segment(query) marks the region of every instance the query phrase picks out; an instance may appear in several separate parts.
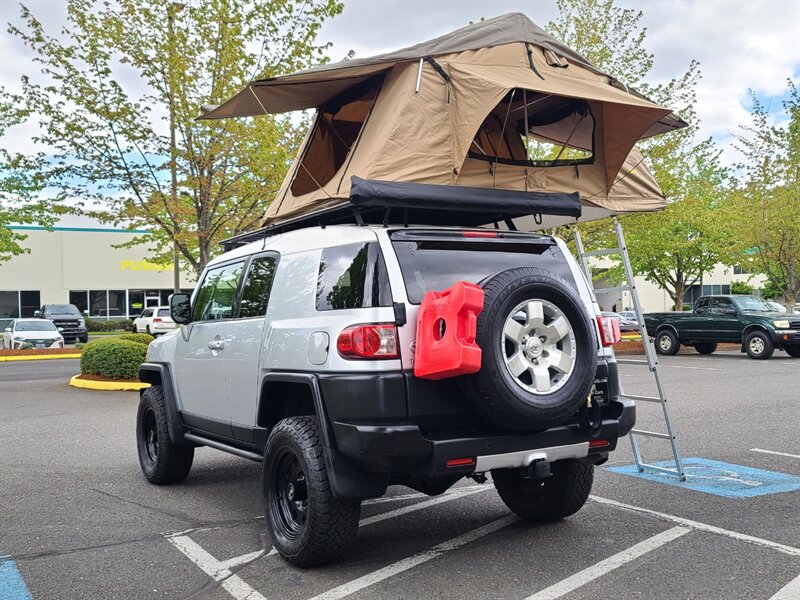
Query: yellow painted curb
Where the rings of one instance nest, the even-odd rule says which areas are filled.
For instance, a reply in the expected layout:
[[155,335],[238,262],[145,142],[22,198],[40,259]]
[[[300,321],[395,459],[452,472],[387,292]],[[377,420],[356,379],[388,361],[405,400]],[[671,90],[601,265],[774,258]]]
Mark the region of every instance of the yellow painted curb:
[[110,391],[138,391],[142,389],[150,387],[149,383],[134,382],[118,381],[120,382],[108,381],[98,381],[81,379],[79,375],[75,375],[70,380],[69,385],[74,387],[86,389]]
[[20,355],[12,356],[0,356],[0,362],[20,361],[39,360],[69,359],[80,358],[80,353],[75,354],[66,354],[44,355],[36,355],[24,356]]

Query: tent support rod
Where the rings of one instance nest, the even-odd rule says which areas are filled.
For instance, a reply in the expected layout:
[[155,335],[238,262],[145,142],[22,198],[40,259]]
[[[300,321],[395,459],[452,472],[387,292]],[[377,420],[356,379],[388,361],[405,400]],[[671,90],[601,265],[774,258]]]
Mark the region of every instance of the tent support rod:
[[417,76],[416,80],[415,93],[418,93],[420,89],[420,85],[423,65],[423,60],[422,57],[419,61],[419,64]]

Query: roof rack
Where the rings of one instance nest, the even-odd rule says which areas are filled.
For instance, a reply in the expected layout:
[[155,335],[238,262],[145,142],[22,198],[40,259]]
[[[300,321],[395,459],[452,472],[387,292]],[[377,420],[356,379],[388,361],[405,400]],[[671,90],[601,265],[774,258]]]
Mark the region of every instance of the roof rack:
[[579,193],[535,192],[426,184],[364,180],[353,176],[349,201],[343,201],[340,205],[309,213],[221,241],[225,251],[271,236],[306,227],[346,224],[369,225],[398,225],[419,224],[475,227],[503,222],[509,229],[514,230],[513,218],[532,215],[540,223],[542,215],[572,216],[578,219],[581,215],[581,202]]

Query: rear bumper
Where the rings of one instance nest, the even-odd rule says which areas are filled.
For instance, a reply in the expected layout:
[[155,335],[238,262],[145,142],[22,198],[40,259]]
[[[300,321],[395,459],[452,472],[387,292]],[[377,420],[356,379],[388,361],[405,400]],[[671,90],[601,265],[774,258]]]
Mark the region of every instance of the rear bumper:
[[[581,432],[576,422],[532,434],[486,434],[446,432],[439,434],[423,434],[416,425],[404,424],[373,424],[334,422],[333,427],[338,451],[365,470],[379,473],[404,472],[433,477],[463,474],[494,469],[523,467],[539,460],[551,461],[572,458],[583,459],[598,462],[616,447],[618,438],[628,433],[635,422],[635,405],[631,402],[612,402],[604,411],[604,416],[599,433],[593,440]],[[468,463],[448,467],[448,460],[471,459]]]

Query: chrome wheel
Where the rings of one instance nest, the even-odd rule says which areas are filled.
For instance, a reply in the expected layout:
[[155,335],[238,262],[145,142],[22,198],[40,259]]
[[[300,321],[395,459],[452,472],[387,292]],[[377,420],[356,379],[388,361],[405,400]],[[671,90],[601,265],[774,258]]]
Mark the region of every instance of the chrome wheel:
[[572,326],[562,310],[549,301],[538,299],[531,299],[517,305],[510,313],[505,322],[501,341],[506,368],[516,383],[523,389],[534,394],[550,394],[563,387],[574,370],[576,349],[575,336]]
[[672,341],[668,335],[662,335],[659,340],[659,347],[663,352],[667,352],[671,349],[672,345]]
[[759,337],[753,337],[749,343],[749,347],[752,353],[756,354],[760,354],[764,352],[765,346],[764,341]]

